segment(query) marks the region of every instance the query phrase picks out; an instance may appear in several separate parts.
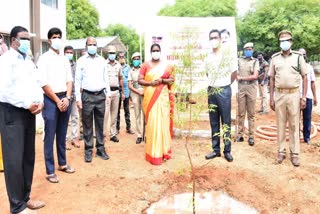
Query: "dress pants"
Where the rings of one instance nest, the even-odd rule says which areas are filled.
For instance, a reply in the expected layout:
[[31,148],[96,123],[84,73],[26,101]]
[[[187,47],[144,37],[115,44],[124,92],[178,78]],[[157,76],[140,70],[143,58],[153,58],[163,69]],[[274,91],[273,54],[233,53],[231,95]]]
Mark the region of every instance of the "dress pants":
[[313,100],[308,98],[307,97],[306,103],[306,107],[307,108],[303,109],[303,134],[304,142],[309,142],[310,140],[311,125],[312,113],[312,106]]
[[111,91],[110,101],[108,105],[106,105],[106,109],[104,123],[105,129],[104,133],[106,137],[107,135],[107,126],[109,118],[110,116],[110,138],[111,138],[117,134],[116,124],[117,122],[117,118],[119,106],[119,102],[120,96],[119,90],[115,90],[117,91]]
[[[44,94],[44,108],[42,113],[44,120],[45,127],[44,130],[45,135],[44,138],[44,150],[46,170],[47,175],[54,174],[55,170],[54,155],[53,149],[54,139],[56,139],[56,145],[58,161],[58,166],[63,166],[67,164],[66,157],[66,137],[68,125],[69,118],[71,110],[70,104],[65,112],[61,112],[58,108],[56,103]],[[65,95],[61,96],[57,96],[61,99],[66,96]]]
[[244,133],[244,123],[246,114],[247,114],[249,130],[249,137],[254,137],[255,127],[255,108],[257,92],[257,85],[253,83],[249,84],[243,84],[239,83],[238,86],[238,101],[237,99],[238,105],[238,134],[237,132],[238,137],[243,137]]
[[[130,109],[129,102],[130,98],[128,97],[123,100],[123,105],[125,117],[126,126],[126,130],[130,130],[131,128],[130,113]],[[117,118],[117,122],[116,126],[117,130],[120,130],[120,112],[122,100],[120,97],[119,102],[118,113]]]
[[292,93],[282,93],[275,91],[275,109],[277,121],[277,132],[278,152],[285,154],[286,152],[286,127],[288,121],[289,137],[289,145],[291,156],[298,156],[300,152],[299,126],[300,110],[300,98],[299,91]]
[[[70,103],[71,107],[70,120],[71,136],[71,141],[75,141],[77,138],[78,133],[79,115],[77,104],[75,98],[73,98]],[[68,137],[68,132],[67,134],[67,139]]]
[[26,204],[30,198],[34,168],[35,158],[35,115],[31,114],[30,111],[25,109],[16,107],[6,103],[0,103],[0,129],[2,140],[3,159],[5,172],[4,173],[7,192],[10,204],[10,213],[16,213],[20,212],[26,208]]
[[104,125],[105,105],[106,107],[105,101],[106,97],[104,92],[96,94],[88,93],[87,91],[83,91],[81,96],[82,102],[82,115],[83,133],[85,148],[85,153],[91,155],[93,148],[93,121],[95,126],[96,142],[96,149],[101,152],[105,151],[104,142],[103,129],[104,131]]
[[212,148],[216,153],[220,153],[220,119],[221,119],[223,131],[223,140],[225,145],[224,148],[224,153],[231,153],[231,138],[230,140],[231,132],[231,94],[232,94],[230,85],[222,87],[216,88],[208,87],[208,97],[209,117],[211,129],[212,137]]
[[144,114],[142,108],[142,106],[143,96],[140,95],[136,93],[132,92],[131,94],[133,105],[134,103],[134,108],[136,123],[136,127],[137,137],[143,137],[142,135],[144,123]]

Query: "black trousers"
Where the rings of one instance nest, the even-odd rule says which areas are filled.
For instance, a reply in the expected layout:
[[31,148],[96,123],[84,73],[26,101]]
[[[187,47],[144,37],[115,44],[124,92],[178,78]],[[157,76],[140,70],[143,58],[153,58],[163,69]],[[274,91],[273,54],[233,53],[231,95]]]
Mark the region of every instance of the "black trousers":
[[35,158],[35,115],[31,114],[30,111],[22,108],[18,108],[9,104],[0,102],[0,131],[2,138],[2,145],[4,168],[4,172],[7,192],[10,204],[10,209],[11,213],[16,213],[20,212],[26,208],[26,204],[29,199],[30,195],[33,177]]
[[103,128],[106,103],[105,102],[106,97],[104,92],[97,94],[93,94],[83,90],[82,97],[82,116],[83,130],[83,134],[85,146],[85,153],[92,154],[93,146],[93,121],[94,121],[96,136],[96,147],[97,151],[105,151],[104,143]]
[[[126,97],[123,101],[124,112],[126,125],[126,130],[130,130],[131,127],[130,114],[129,98],[130,100],[129,96],[127,99]],[[117,119],[117,124],[116,126],[117,130],[120,130],[120,112],[122,100],[121,97],[121,91],[120,94],[119,105]]]

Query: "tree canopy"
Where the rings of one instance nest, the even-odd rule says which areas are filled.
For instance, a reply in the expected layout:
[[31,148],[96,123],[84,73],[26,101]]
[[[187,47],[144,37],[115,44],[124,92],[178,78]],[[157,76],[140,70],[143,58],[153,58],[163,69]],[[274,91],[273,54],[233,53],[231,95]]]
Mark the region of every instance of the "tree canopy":
[[240,38],[240,44],[241,48],[246,42],[253,42],[256,50],[262,51],[270,55],[274,52],[279,51],[278,33],[283,29],[290,30],[293,34],[293,49],[298,49],[303,46],[308,51],[308,55],[320,53],[319,37],[320,31],[319,25],[320,15],[320,0],[259,0],[256,4],[255,9],[246,14],[238,23],[238,35]]
[[101,31],[99,27],[99,15],[97,10],[94,6],[90,4],[88,0],[66,0],[66,9],[67,17],[66,15],[67,33],[67,39],[72,39],[85,38],[89,36],[99,36]]
[[139,52],[140,45],[139,42],[139,36],[133,28],[120,24],[111,24],[105,29],[103,31],[102,35],[105,36],[119,36],[123,44],[127,46],[129,59],[130,60],[133,53],[135,52]]
[[231,16],[236,16],[236,0],[176,0],[176,2],[173,6],[168,5],[161,9],[158,13],[158,15],[163,16],[189,17],[207,17],[214,16],[212,17]]

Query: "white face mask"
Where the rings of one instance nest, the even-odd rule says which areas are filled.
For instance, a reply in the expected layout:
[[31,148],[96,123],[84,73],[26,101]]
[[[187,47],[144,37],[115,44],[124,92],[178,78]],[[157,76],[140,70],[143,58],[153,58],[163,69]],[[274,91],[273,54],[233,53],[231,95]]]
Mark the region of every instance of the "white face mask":
[[62,46],[62,40],[59,38],[54,38],[56,39],[51,39],[51,47],[56,50],[60,50]]
[[217,39],[214,39],[210,40],[211,47],[213,48],[217,48],[219,45],[220,41]]
[[151,52],[152,59],[157,60],[159,60],[161,55],[161,52]]

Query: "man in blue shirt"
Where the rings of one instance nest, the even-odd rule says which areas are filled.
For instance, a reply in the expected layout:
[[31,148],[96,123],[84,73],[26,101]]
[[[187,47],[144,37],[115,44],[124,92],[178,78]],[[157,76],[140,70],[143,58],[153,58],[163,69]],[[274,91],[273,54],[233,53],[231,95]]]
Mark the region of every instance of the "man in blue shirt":
[[[123,101],[123,105],[125,117],[126,125],[126,132],[130,134],[134,134],[135,133],[131,130],[130,113],[129,104],[130,94],[130,90],[128,84],[128,78],[130,69],[131,69],[129,65],[125,63],[125,53],[123,52],[119,52],[117,58],[118,62],[120,63],[122,67],[123,83],[125,99]],[[120,112],[122,99],[119,99],[119,107],[117,119],[117,130],[118,134],[120,130]]]

